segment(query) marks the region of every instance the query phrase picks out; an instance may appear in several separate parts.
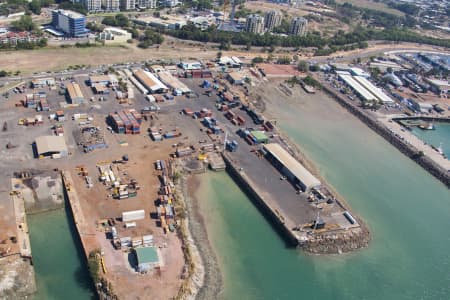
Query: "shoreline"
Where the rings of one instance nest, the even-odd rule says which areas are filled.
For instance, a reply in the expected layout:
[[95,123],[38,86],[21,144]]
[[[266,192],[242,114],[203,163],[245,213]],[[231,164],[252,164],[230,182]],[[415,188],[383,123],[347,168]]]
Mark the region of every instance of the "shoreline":
[[378,120],[373,117],[359,107],[337,94],[332,88],[321,82],[323,87],[323,91],[341,105],[345,109],[357,118],[363,123],[396,148],[401,152],[419,165],[430,174],[442,183],[450,190],[450,173],[430,158],[424,155],[421,155],[420,151],[413,146],[405,142],[394,134]]
[[[200,271],[194,270],[192,277],[197,279],[197,289],[191,298],[202,300],[216,299],[223,289],[223,276],[220,270],[217,257],[210,243],[204,220],[199,209],[199,200],[196,194],[199,188],[201,179],[197,177],[202,175],[190,174],[185,173],[182,177],[181,187],[186,208],[187,214],[187,220],[188,240],[192,240],[192,244],[198,257],[199,263],[194,268]],[[203,277],[200,285],[199,276]]]

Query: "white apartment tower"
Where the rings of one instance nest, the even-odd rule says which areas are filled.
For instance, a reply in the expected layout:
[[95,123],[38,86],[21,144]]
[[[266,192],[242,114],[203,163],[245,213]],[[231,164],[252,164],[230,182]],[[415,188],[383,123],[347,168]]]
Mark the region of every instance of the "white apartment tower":
[[247,16],[245,27],[245,31],[257,34],[261,34],[264,30],[264,18],[261,16],[257,14],[252,14]]
[[120,0],[102,0],[102,7],[104,11],[113,12],[120,11]]
[[306,34],[307,30],[307,26],[308,22],[307,19],[306,19],[302,17],[296,17],[292,20],[289,32],[289,34],[294,35],[304,36]]
[[157,7],[158,1],[156,0],[134,0],[136,1],[136,5],[140,8],[146,8],[155,9]]
[[271,31],[276,27],[280,26],[282,21],[283,16],[281,12],[277,10],[274,10],[267,12],[264,18],[265,28],[266,30]]
[[[88,11],[89,12],[97,12],[102,11],[102,0],[83,0],[83,2],[82,2],[84,6]],[[78,3],[76,2],[74,1],[74,3]]]

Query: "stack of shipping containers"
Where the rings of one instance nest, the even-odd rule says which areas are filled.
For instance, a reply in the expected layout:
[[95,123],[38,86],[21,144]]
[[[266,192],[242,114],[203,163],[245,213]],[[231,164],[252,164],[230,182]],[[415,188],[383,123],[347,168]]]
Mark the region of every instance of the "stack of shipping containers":
[[111,122],[112,127],[117,133],[134,134],[140,134],[140,124],[142,120],[141,114],[134,110],[124,110],[114,113],[110,114],[109,118]]

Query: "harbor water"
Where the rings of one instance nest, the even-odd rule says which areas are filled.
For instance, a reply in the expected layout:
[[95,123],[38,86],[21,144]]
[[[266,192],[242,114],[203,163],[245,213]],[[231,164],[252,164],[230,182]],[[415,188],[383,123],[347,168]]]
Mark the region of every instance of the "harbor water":
[[443,153],[445,154],[447,158],[450,158],[450,123],[446,123],[436,122],[434,124],[435,130],[423,130],[417,127],[412,127],[412,132],[423,141],[428,144],[432,145],[436,148],[442,146]]
[[317,166],[321,175],[344,197],[354,212],[362,217],[370,228],[373,239],[368,248],[350,254],[331,256],[313,256],[286,247],[283,241],[258,210],[226,173],[215,173],[201,176],[200,185],[196,194],[205,222],[211,244],[217,255],[224,277],[225,287],[220,299],[414,299],[450,299],[450,241],[448,231],[448,217],[450,213],[450,192],[446,187],[410,160],[330,99],[312,100],[300,99],[296,102],[275,104],[278,124],[299,146],[302,150]]
[[93,285],[89,275],[79,240],[74,225],[71,221],[71,216],[63,209],[62,209],[26,216],[28,221],[35,273],[37,289],[37,293],[33,299],[36,300],[56,300],[65,299],[69,300],[94,299]]

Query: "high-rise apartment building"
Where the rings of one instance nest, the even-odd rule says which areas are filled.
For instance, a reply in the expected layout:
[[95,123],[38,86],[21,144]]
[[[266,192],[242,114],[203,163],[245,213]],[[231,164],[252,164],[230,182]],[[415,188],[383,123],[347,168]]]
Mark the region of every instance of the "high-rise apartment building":
[[264,18],[261,16],[257,14],[252,14],[247,16],[245,27],[245,31],[253,33],[258,34],[262,33],[264,29]]
[[271,31],[276,27],[280,26],[282,21],[283,16],[281,12],[277,10],[274,10],[267,12],[264,18],[265,28],[266,30]]
[[98,12],[102,11],[102,0],[83,0],[82,2],[84,6],[87,10],[89,12]]
[[158,1],[156,0],[136,0],[136,5],[140,8],[148,8],[153,9],[157,7]]
[[120,11],[120,0],[102,0],[102,10],[105,11],[112,12],[116,12]]
[[306,19],[302,17],[296,17],[292,20],[289,32],[289,34],[294,35],[298,35],[302,36],[306,34],[307,30],[307,26],[308,22],[307,19]]

